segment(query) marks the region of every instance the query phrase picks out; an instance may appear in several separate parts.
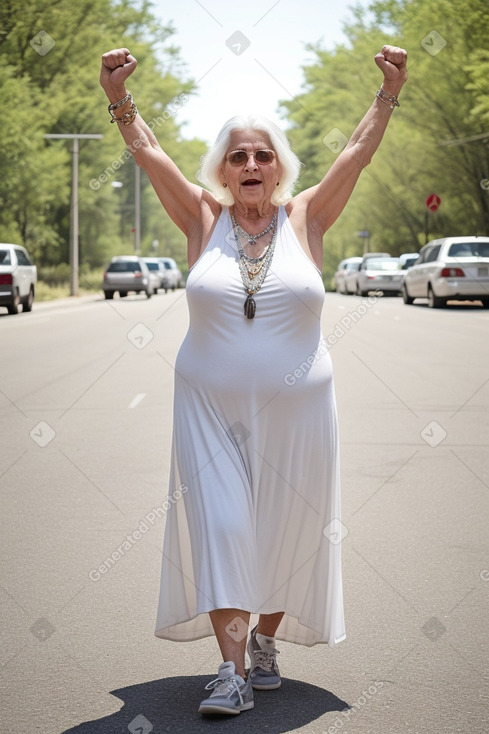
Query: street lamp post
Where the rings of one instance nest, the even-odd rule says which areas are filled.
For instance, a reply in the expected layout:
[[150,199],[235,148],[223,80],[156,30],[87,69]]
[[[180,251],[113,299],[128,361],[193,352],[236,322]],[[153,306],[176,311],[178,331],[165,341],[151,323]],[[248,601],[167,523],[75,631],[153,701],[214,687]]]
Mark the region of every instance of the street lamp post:
[[103,139],[103,134],[45,134],[43,138],[50,139],[67,139],[73,141],[72,156],[72,202],[70,220],[70,255],[69,262],[71,270],[70,287],[70,295],[74,296],[78,295],[79,276],[79,249],[78,226],[79,217],[78,208],[78,171],[79,139]]
[[363,252],[364,254],[369,252],[370,244],[370,238],[371,234],[369,230],[365,229],[366,230],[361,230],[356,232],[357,236],[363,239]]

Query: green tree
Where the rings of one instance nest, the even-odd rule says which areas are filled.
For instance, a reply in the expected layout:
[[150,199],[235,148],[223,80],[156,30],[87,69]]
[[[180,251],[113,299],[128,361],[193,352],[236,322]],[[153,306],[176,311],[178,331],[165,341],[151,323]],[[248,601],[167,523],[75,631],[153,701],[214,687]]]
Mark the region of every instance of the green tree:
[[[290,124],[289,137],[304,164],[300,188],[312,185],[322,178],[370,103],[381,79],[372,58],[385,42],[403,46],[408,50],[410,75],[381,146],[369,167],[364,171],[343,215],[326,235],[325,275],[328,279],[340,258],[361,253],[363,242],[355,235],[358,230],[368,229],[372,234],[370,249],[388,250],[393,254],[418,250],[428,237],[452,234],[486,234],[489,227],[488,194],[480,184],[488,175],[487,123],[482,114],[487,108],[487,69],[481,49],[488,22],[483,0],[461,0],[456,3],[445,0],[382,0],[372,3],[368,10],[357,9],[346,31],[348,42],[331,50],[312,46],[316,60],[304,69],[304,91],[295,101],[282,103]],[[432,191],[440,195],[443,202],[437,215],[428,213],[424,201]]]
[[[6,66],[0,81],[0,95],[9,101],[9,105],[14,112],[10,115],[8,128],[0,141],[0,201],[1,237],[3,241],[45,243],[58,238],[52,226],[52,216],[58,201],[66,200],[69,193],[65,175],[58,175],[70,163],[65,150],[47,151],[43,135],[49,120],[42,107],[42,93],[30,84],[27,78],[16,78],[14,68]],[[32,111],[38,109],[38,114]]]
[[[105,96],[98,82],[101,54],[110,48],[122,45],[129,46],[138,59],[136,101],[146,120],[155,119],[155,132],[163,147],[172,154],[178,152],[187,166],[186,153],[193,145],[178,143],[179,128],[174,119],[175,110],[195,91],[192,81],[184,78],[178,52],[168,44],[174,29],[157,21],[152,14],[149,3],[136,4],[128,0],[80,0],[76,5],[67,0],[14,0],[5,0],[0,10],[0,59],[3,71],[0,90],[12,109],[8,133],[0,141],[0,163],[3,175],[0,179],[0,240],[25,243],[41,266],[68,261],[71,197],[71,167],[70,144],[65,141],[45,141],[45,133],[103,133],[103,140],[81,141],[79,161],[79,211],[81,260],[91,266],[101,266],[111,255],[129,251],[132,246],[130,229],[134,226],[134,162],[127,154],[116,125],[110,125]],[[143,247],[150,247],[152,239],[171,240],[174,253],[185,247],[182,237],[167,217],[142,174]],[[194,141],[192,151],[204,153],[205,144]],[[124,184],[120,190],[110,186],[115,180]]]

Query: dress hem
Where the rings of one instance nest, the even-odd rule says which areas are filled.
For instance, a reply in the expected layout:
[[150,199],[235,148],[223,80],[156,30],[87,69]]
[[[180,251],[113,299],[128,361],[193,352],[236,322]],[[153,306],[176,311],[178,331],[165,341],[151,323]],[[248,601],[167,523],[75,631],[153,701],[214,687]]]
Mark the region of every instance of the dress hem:
[[[209,630],[208,624],[204,624],[201,632],[197,632],[191,636],[183,632],[179,633],[175,632],[167,632],[171,629],[194,620],[203,615],[208,615],[210,611],[217,609],[235,609],[248,612],[252,615],[258,616],[261,614],[272,614],[282,610],[273,609],[272,611],[264,610],[257,612],[246,609],[246,605],[240,604],[237,605],[227,604],[216,607],[207,611],[203,611],[199,612],[192,617],[182,619],[169,623],[164,627],[156,628],[154,636],[158,638],[174,642],[191,642],[206,638],[215,636],[214,630]],[[325,644],[332,648],[346,639],[346,633],[343,633],[338,636],[331,639],[321,639],[323,633],[304,621],[295,613],[285,611],[283,616],[295,619],[300,625],[316,635],[318,639],[308,643],[298,639],[298,636],[286,635],[277,630],[276,639],[282,641],[300,645],[307,647],[312,647],[317,644]]]
[[[327,645],[332,649],[346,639],[346,634],[332,640],[319,640],[309,643],[307,643],[296,640],[277,634],[275,637],[276,640],[290,643],[300,645],[304,647],[312,647],[316,645]],[[154,636],[159,639],[177,643],[184,643],[196,641],[215,636],[213,632],[208,632],[183,639],[178,638],[171,636],[163,635],[165,628],[162,630],[156,630]]]

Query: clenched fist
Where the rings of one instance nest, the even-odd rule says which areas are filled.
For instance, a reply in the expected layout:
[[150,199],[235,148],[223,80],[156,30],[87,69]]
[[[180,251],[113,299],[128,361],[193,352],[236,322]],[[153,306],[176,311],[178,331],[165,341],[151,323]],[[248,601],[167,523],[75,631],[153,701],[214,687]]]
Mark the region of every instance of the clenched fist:
[[100,77],[100,83],[111,102],[115,102],[125,96],[125,81],[133,72],[137,66],[137,61],[126,47],[109,51],[102,56],[102,63]]
[[388,45],[384,45],[380,53],[375,56],[375,62],[384,74],[384,81],[391,85],[395,85],[399,89],[407,79],[408,75],[407,70],[407,52],[402,48]]

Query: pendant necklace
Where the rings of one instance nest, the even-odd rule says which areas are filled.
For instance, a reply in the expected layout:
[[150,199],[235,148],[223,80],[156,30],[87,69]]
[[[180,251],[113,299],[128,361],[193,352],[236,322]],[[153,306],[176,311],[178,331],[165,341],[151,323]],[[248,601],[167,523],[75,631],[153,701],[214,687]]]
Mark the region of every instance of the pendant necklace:
[[252,246],[256,244],[256,240],[260,238],[269,232],[275,227],[277,220],[277,212],[275,212],[271,221],[269,225],[261,232],[257,234],[251,235],[246,232],[237,222],[234,215],[234,212],[231,213],[231,218],[235,232],[237,231],[239,235],[248,240],[248,243]]
[[[233,224],[235,239],[239,256],[239,268],[244,288],[247,295],[244,305],[244,315],[249,319],[253,319],[256,312],[256,303],[253,297],[261,288],[269,269],[273,256],[278,231],[277,224],[277,213],[276,211],[269,226],[261,233],[254,235],[250,235],[243,230],[237,223],[233,213],[231,219]],[[263,236],[272,230],[273,229],[271,241],[264,251],[259,257],[253,258],[246,255],[240,241],[240,235],[247,239],[250,245],[255,244],[257,239]]]

